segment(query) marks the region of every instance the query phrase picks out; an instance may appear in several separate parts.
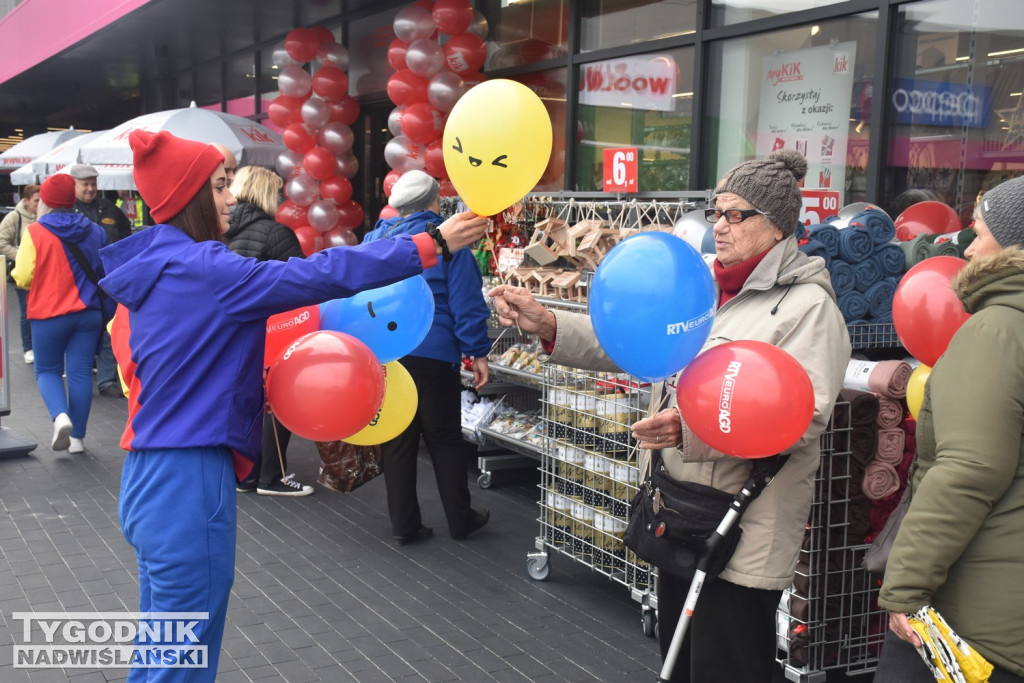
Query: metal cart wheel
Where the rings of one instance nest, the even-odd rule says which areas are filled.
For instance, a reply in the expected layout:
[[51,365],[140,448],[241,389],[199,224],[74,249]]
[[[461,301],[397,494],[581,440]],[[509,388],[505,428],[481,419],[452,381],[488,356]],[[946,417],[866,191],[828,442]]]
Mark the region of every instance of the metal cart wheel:
[[538,581],[544,581],[550,576],[550,565],[546,558],[528,557],[526,566],[527,572],[531,579]]
[[645,610],[642,614],[642,626],[644,635],[648,637],[654,637],[657,633],[657,621],[656,616],[653,610]]
[[492,481],[492,472],[484,472],[479,475],[477,482],[478,486],[482,489],[487,489],[491,487]]

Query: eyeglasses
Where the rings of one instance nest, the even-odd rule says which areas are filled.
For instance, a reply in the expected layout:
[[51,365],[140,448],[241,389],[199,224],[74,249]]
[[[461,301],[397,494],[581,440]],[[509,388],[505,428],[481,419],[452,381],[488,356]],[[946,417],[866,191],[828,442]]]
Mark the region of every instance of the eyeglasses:
[[708,222],[715,223],[724,216],[728,224],[738,224],[756,215],[768,215],[756,209],[745,210],[735,209],[728,209],[724,211],[716,209],[705,209],[705,217]]

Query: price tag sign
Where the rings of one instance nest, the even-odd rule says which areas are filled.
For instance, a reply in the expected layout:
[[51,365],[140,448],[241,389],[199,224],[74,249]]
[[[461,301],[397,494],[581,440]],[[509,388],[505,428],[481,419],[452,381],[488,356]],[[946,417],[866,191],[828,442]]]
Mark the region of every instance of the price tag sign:
[[826,218],[837,215],[839,211],[839,192],[830,190],[810,190],[802,189],[803,201],[799,221],[804,226],[824,223]]
[[605,149],[603,153],[604,168],[604,178],[603,189],[607,192],[638,192],[637,181],[638,171],[637,148],[619,148],[617,149]]

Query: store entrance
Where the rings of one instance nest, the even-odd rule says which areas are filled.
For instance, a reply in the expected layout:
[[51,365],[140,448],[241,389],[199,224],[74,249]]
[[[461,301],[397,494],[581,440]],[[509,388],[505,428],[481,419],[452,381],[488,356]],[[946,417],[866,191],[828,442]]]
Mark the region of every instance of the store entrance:
[[395,105],[389,101],[385,100],[363,105],[358,126],[360,130],[354,132],[356,136],[356,145],[362,149],[359,178],[360,183],[355,192],[361,195],[364,202],[363,206],[366,218],[365,222],[368,231],[375,224],[381,210],[388,202],[383,190],[383,179],[390,169],[386,163],[384,155],[385,145],[392,136],[388,129],[388,118]]

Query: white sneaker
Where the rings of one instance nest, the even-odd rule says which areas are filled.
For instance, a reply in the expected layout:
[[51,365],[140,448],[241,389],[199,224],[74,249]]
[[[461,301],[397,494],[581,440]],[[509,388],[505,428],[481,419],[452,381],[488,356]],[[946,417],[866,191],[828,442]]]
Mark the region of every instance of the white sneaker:
[[24,353],[24,360],[26,364],[34,364],[34,351],[30,349]]
[[52,451],[59,451],[68,450],[70,443],[70,434],[73,428],[72,422],[66,413],[60,413],[54,420],[54,430],[51,445]]
[[71,437],[68,449],[68,453],[75,454],[83,453],[85,450],[84,444],[84,440],[79,438]]

